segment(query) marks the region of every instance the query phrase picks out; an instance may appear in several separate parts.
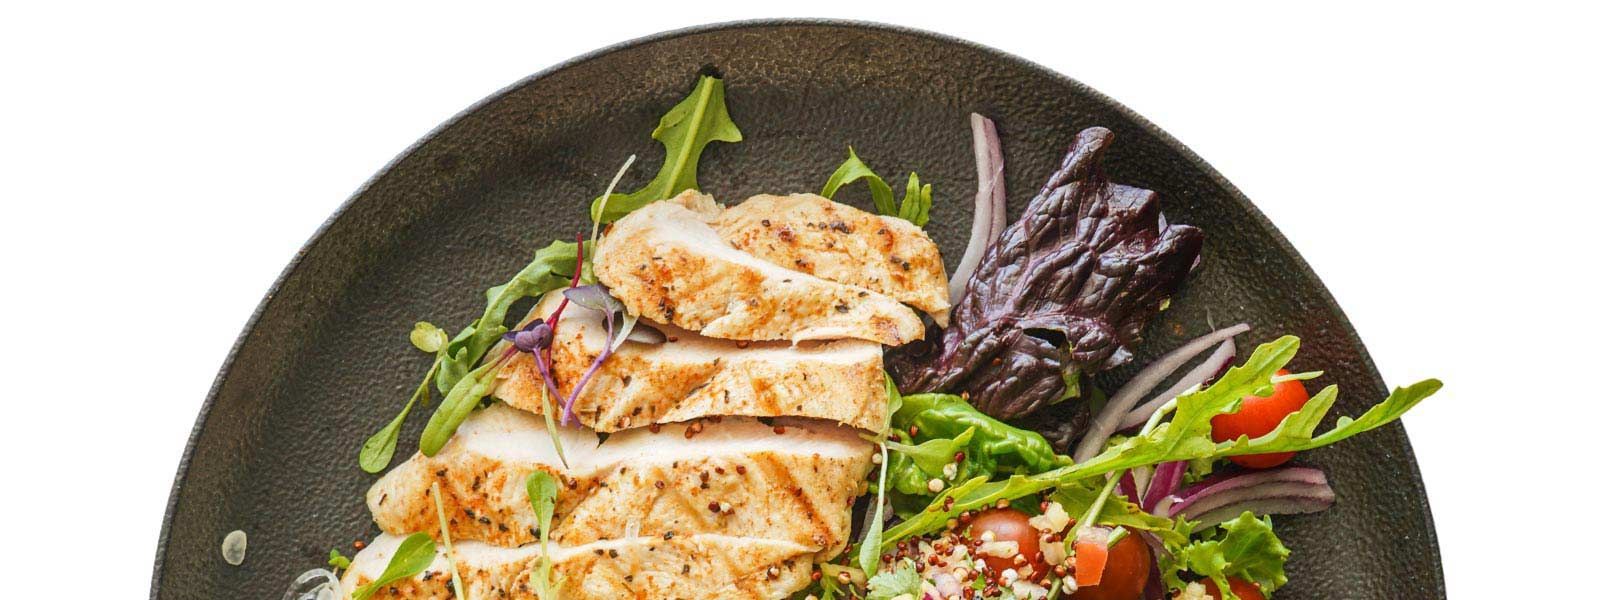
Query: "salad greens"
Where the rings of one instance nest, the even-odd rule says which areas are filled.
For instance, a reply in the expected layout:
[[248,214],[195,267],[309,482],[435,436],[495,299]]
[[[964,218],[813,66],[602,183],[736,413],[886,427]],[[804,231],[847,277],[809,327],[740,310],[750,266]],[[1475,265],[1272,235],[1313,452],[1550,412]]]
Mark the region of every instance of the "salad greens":
[[992,476],[1004,472],[1041,472],[1058,466],[1063,459],[1056,456],[1048,442],[1038,433],[1009,425],[980,411],[957,396],[946,394],[915,394],[903,396],[903,407],[892,416],[891,422],[896,429],[908,432],[914,428],[918,433],[911,438],[921,440],[954,440],[967,431],[972,430],[971,441],[964,446],[965,457],[962,463],[963,473],[988,475]]
[[893,569],[871,576],[868,582],[868,593],[865,600],[892,600],[908,594],[915,598],[921,591],[921,585],[922,581],[911,561],[902,559]]
[[436,354],[435,359],[425,376],[401,411],[387,424],[364,442],[359,457],[359,465],[366,472],[376,474],[386,468],[391,461],[396,448],[400,431],[410,412],[419,399],[425,404],[428,402],[430,385],[445,357],[443,351],[448,341],[448,333],[428,322],[417,322],[409,336],[412,344],[420,350]]
[[467,596],[464,592],[458,569],[456,565],[449,527],[449,522],[444,508],[440,484],[436,481],[432,484],[431,491],[436,511],[436,516],[445,548],[445,557],[449,569],[455,597],[468,600]]
[[700,157],[707,145],[714,141],[734,143],[742,141],[742,134],[730,116],[724,97],[724,85],[720,79],[702,75],[692,93],[664,115],[651,135],[664,146],[666,156],[660,171],[647,185],[631,193],[604,195],[594,200],[591,209],[591,218],[602,223],[612,222],[649,203],[674,196],[685,190],[698,188],[697,171]]
[[1169,547],[1172,557],[1163,564],[1163,576],[1169,588],[1182,588],[1185,584],[1175,575],[1181,570],[1212,579],[1224,596],[1224,600],[1237,600],[1226,580],[1228,576],[1237,577],[1257,585],[1268,595],[1288,581],[1283,567],[1290,553],[1273,531],[1270,518],[1260,519],[1247,512],[1239,517],[1221,524],[1210,535],[1186,545]]
[[830,175],[821,192],[822,196],[832,199],[840,188],[857,180],[866,180],[876,210],[879,214],[899,217],[921,227],[928,222],[932,197],[932,185],[921,184],[916,172],[910,173],[902,201],[896,207],[893,191],[883,178],[878,175],[849,146],[847,159]]
[[[508,329],[505,323],[510,306],[519,300],[536,297],[569,284],[573,274],[578,268],[579,247],[577,243],[557,240],[536,252],[531,262],[506,283],[490,288],[486,293],[486,308],[481,316],[455,336],[444,349],[445,357],[438,367],[437,383],[439,392],[448,394],[483,357]],[[592,269],[583,269],[587,273],[592,273]]]
[[558,598],[562,582],[552,574],[553,562],[549,555],[548,535],[560,486],[555,477],[548,472],[540,470],[529,475],[525,483],[528,496],[538,522],[538,534],[540,546],[540,555],[533,572],[537,575],[531,579],[540,598]]
[[[867,532],[862,540],[859,556],[859,564],[866,576],[870,577],[877,571],[883,538],[885,501],[888,493],[886,486],[887,468],[880,467],[874,513],[870,517]],[[889,449],[880,441],[878,448],[881,464],[886,464]]]
[[328,561],[328,566],[333,569],[340,570],[349,569],[351,563],[351,559],[341,553],[336,549],[330,549]]
[[[1209,437],[1211,417],[1237,411],[1244,396],[1257,394],[1270,387],[1272,375],[1293,357],[1299,345],[1298,337],[1286,336],[1258,347],[1246,363],[1229,369],[1215,384],[1184,393],[1170,403],[1176,408],[1171,421],[1160,423],[1145,434],[1131,436],[1111,445],[1094,459],[1033,474],[1015,475],[998,482],[980,476],[937,495],[923,512],[910,516],[885,532],[885,543],[937,531],[951,517],[965,510],[979,509],[1002,499],[1013,500],[1078,481],[1122,470],[1168,462],[1252,453],[1298,451],[1320,447],[1391,422],[1441,387],[1437,380],[1425,380],[1411,386],[1397,388],[1388,398],[1357,419],[1341,417],[1333,430],[1318,436],[1309,436],[1310,430],[1328,412],[1334,395],[1331,386],[1283,421],[1275,431],[1250,441],[1212,442]],[[947,509],[944,503],[946,497],[953,499]],[[1165,410],[1152,418],[1163,418]]]
[[384,571],[374,580],[354,590],[351,596],[352,600],[365,600],[387,585],[396,581],[412,577],[420,573],[434,561],[437,551],[435,543],[431,537],[424,533],[415,533],[404,539],[396,549]]
[[1156,192],[1110,182],[1101,164],[1114,138],[1109,130],[1092,126],[1074,137],[1061,166],[1029,203],[1019,219],[1001,232],[972,273],[962,301],[953,309],[943,335],[886,352],[886,362],[899,383],[909,392],[966,393],[970,403],[984,412],[1008,420],[1028,416],[1062,401],[1083,396],[1084,377],[1127,363],[1146,324],[1177,293],[1199,258],[1203,236],[1200,229],[1159,219],[1160,205]]
[[424,453],[431,456],[439,450],[476,406],[492,389],[500,360],[473,368],[508,329],[505,323],[511,305],[521,299],[538,296],[566,285],[579,268],[579,244],[557,240],[537,251],[532,261],[507,282],[486,291],[486,306],[482,315],[445,344],[445,331],[429,323],[419,322],[412,331],[409,338],[419,349],[436,353],[435,359],[417,389],[398,415],[363,444],[360,456],[360,466],[369,473],[381,472],[392,460],[401,427],[418,399],[427,402],[429,382],[433,382],[445,397],[424,430],[422,446]]
[[[1172,507],[1224,489],[1212,479],[1178,491],[1225,457],[1310,450],[1386,425],[1441,388],[1436,379],[1396,388],[1388,398],[1357,417],[1341,416],[1320,435],[1316,431],[1336,401],[1338,386],[1326,386],[1265,435],[1213,441],[1212,418],[1239,411],[1245,397],[1271,395],[1275,383],[1313,378],[1321,372],[1278,375],[1299,350],[1299,339],[1289,335],[1258,346],[1244,363],[1163,403],[1136,433],[1113,439],[1101,452],[1080,462],[1056,454],[1045,435],[1004,422],[1084,393],[1081,377],[1125,363],[1144,323],[1167,304],[1194,264],[1200,248],[1200,230],[1160,220],[1154,192],[1110,183],[1099,163],[1113,136],[1103,128],[1089,128],[1077,135],[1063,163],[1020,220],[993,240],[944,336],[920,348],[891,349],[885,358],[889,421],[881,434],[862,436],[876,445],[877,470],[863,536],[838,562],[821,564],[813,588],[823,600],[860,595],[843,587],[866,585],[866,600],[920,597],[925,585],[919,561],[900,559],[886,570],[884,551],[897,543],[954,528],[977,511],[1016,504],[1032,530],[1066,567],[1075,549],[1126,543],[1152,544],[1162,584],[1174,590],[1189,585],[1180,574],[1209,579],[1231,600],[1230,577],[1250,582],[1269,595],[1284,584],[1288,551],[1273,531],[1270,517],[1258,518],[1238,505],[1210,520]],[[558,457],[566,464],[554,414],[559,407],[566,421],[587,381],[632,332],[638,321],[595,280],[580,236],[578,243],[554,241],[509,281],[486,291],[484,312],[453,336],[431,323],[417,322],[408,336],[413,346],[435,358],[401,412],[361,446],[360,467],[375,474],[391,463],[404,422],[417,402],[427,405],[432,387],[444,395],[425,427],[419,444],[422,454],[434,456],[490,394],[501,369],[516,352],[532,353],[544,384],[540,406]],[[666,151],[661,168],[647,184],[631,193],[614,193],[634,159],[632,155],[589,209],[595,242],[603,226],[649,204],[698,187],[697,172],[703,152],[713,142],[738,143],[744,138],[729,114],[722,80],[701,75],[692,92],[663,115],[651,135]],[[549,353],[559,315],[569,302],[604,313],[606,335],[603,350],[563,400],[551,375]],[[893,188],[848,146],[846,159],[827,179],[820,194],[831,199],[845,186],[864,179],[876,211],[923,227],[928,221],[933,189],[912,172],[897,203]],[[540,552],[528,582],[541,598],[559,596],[565,579],[555,572],[548,537],[562,484],[559,476],[539,469],[524,482],[535,518]],[[420,532],[403,540],[379,578],[354,591],[353,600],[365,600],[392,582],[415,576],[433,563],[439,550],[431,536]],[[565,299],[550,317],[514,331],[505,324],[512,304],[566,287]],[[1026,562],[1045,560],[1021,556],[1003,575],[990,570],[958,585],[989,589],[984,598],[1038,597],[1044,588],[1012,591],[1011,584]],[[465,597],[438,482],[431,489],[455,597]],[[1046,596],[1051,598],[1074,581],[1056,569]],[[348,570],[351,560],[332,549],[328,566]],[[1132,475],[1160,464],[1142,489]],[[902,396],[891,372],[911,389],[926,392]],[[898,522],[886,528],[886,507],[898,512]],[[1058,268],[1067,259],[1094,269]]]

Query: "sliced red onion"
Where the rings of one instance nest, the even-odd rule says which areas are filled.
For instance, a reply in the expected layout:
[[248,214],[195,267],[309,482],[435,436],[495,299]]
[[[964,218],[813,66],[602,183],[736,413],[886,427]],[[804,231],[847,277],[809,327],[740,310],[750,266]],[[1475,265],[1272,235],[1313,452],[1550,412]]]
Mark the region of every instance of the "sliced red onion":
[[993,121],[973,112],[970,119],[973,132],[978,188],[974,201],[974,213],[972,229],[967,246],[957,267],[951,274],[949,282],[950,301],[952,305],[958,304],[965,293],[966,287],[978,263],[1006,226],[1003,160],[998,134]]
[[1137,502],[1139,497],[1137,486],[1132,471],[1124,471],[1118,482],[1118,493],[1133,502]]
[[1158,408],[1179,395],[1214,378],[1231,364],[1237,353],[1237,345],[1231,337],[1222,342],[1207,359],[1188,372],[1170,387],[1129,411],[1118,425],[1118,432],[1133,429],[1143,425]]
[[1257,514],[1299,514],[1317,512],[1329,508],[1335,500],[1335,494],[1322,471],[1307,467],[1285,467],[1275,469],[1247,472],[1211,478],[1174,494],[1173,513],[1187,518],[1199,528],[1209,527],[1237,517],[1247,511]]
[[1248,324],[1239,324],[1198,337],[1162,356],[1134,376],[1112,396],[1088,428],[1073,457],[1076,462],[1085,462],[1098,454],[1131,408],[1157,385],[1197,355],[1229,338],[1249,330]]
[[1181,484],[1188,464],[1182,460],[1163,463],[1156,467],[1155,472],[1141,502],[1141,508],[1145,511],[1153,514],[1157,504],[1163,499],[1175,493]]

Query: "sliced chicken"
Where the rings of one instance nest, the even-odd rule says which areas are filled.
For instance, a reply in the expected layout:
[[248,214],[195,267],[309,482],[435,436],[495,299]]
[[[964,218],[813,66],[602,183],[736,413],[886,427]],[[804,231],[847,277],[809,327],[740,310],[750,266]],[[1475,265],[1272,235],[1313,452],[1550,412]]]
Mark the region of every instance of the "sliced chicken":
[[923,323],[911,309],[889,297],[858,286],[832,282],[761,260],[726,243],[709,224],[720,210],[711,198],[689,189],[674,199],[653,203],[617,221],[596,247],[595,274],[631,312],[656,322],[668,323],[712,337],[747,341],[772,340],[796,341],[850,338],[896,346],[923,338]]
[[[565,581],[558,600],[757,599],[785,599],[809,585],[813,556],[808,548],[785,541],[706,534],[666,537],[642,537],[565,547],[552,544],[553,573]],[[538,598],[533,584],[542,550],[539,544],[507,549],[471,541],[454,543],[454,561],[466,596],[475,599],[529,600]],[[450,569],[441,543],[435,559],[421,574],[386,585],[374,598],[405,600],[452,600]],[[355,556],[341,583],[348,593],[379,577],[404,537],[383,534]]]
[[812,194],[797,194],[785,196],[757,195],[722,211],[710,223],[722,238],[735,248],[775,264],[832,281],[857,286],[881,293],[929,313],[940,326],[946,325],[950,308],[948,283],[939,250],[924,230],[902,219],[874,214]]
[[[705,337],[671,326],[658,326],[670,340],[659,344],[626,342],[596,371],[573,406],[579,422],[600,431],[616,431],[653,423],[682,422],[708,416],[798,416],[828,420],[879,433],[887,426],[887,398],[883,383],[882,347],[860,339],[794,344],[779,342],[736,342]],[[605,346],[606,333],[600,313],[570,303],[561,315],[551,353],[551,369],[561,395],[567,396]],[[519,409],[542,414],[544,383],[533,355],[518,354],[503,368],[494,395]],[[550,294],[531,311],[528,319],[548,317],[559,304],[560,294]]]
[[550,540],[568,545],[639,535],[709,533],[766,538],[794,543],[831,558],[841,550],[849,535],[851,503],[861,492],[874,447],[852,429],[817,421],[780,420],[770,427],[751,418],[734,418],[629,430],[609,436],[602,444],[594,432],[576,427],[560,431],[569,466],[562,468],[542,418],[498,404],[473,414],[434,458],[418,454],[380,479],[367,493],[367,503],[377,524],[386,532],[404,534],[420,531],[437,533],[437,512],[430,488],[438,482],[453,538],[513,546],[536,541],[537,522],[524,483],[534,469],[560,474],[567,485],[558,496]]

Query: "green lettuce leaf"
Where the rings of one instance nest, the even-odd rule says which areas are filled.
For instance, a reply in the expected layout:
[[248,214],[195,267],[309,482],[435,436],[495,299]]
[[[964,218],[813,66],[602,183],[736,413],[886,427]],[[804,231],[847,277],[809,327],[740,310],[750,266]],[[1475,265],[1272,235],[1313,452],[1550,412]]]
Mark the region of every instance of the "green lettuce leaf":
[[891,600],[904,594],[910,594],[914,597],[920,597],[922,580],[914,565],[908,560],[904,560],[890,570],[882,572],[870,578],[867,584],[867,593],[866,600]]
[[697,174],[699,160],[705,148],[713,141],[736,143],[742,141],[742,134],[730,116],[725,100],[723,83],[720,79],[702,75],[693,91],[664,115],[651,135],[664,146],[666,155],[661,169],[647,185],[631,193],[615,193],[594,199],[591,209],[591,218],[602,223],[612,222],[649,203],[672,197],[687,189],[698,189]]
[[[1388,398],[1357,418],[1340,417],[1333,429],[1316,436],[1312,431],[1331,406],[1337,389],[1333,386],[1322,391],[1299,411],[1288,416],[1274,431],[1254,439],[1213,442],[1210,438],[1210,420],[1217,415],[1236,412],[1244,396],[1268,394],[1274,373],[1292,359],[1300,343],[1296,337],[1286,336],[1258,347],[1245,363],[1232,368],[1213,385],[1178,396],[1172,419],[1159,425],[1148,433],[1125,438],[1090,460],[1032,474],[1015,475],[1004,481],[988,481],[977,478],[937,495],[922,512],[912,515],[885,532],[885,543],[937,531],[949,517],[963,510],[978,508],[1003,498],[1013,500],[1053,488],[1126,469],[1172,461],[1193,461],[1239,454],[1311,450],[1390,423],[1440,389],[1441,383],[1431,379],[1396,389]],[[953,498],[950,511],[943,508],[945,497]],[[912,406],[914,396],[906,396],[906,407]]]
[[1247,512],[1237,518],[1219,525],[1221,535],[1208,539],[1202,539],[1173,550],[1171,558],[1164,558],[1163,571],[1169,585],[1176,585],[1175,571],[1185,571],[1211,579],[1223,593],[1226,600],[1237,600],[1226,580],[1229,576],[1236,577],[1258,585],[1264,593],[1269,595],[1288,581],[1283,567],[1290,553],[1273,531],[1270,518],[1260,519]]
[[954,440],[971,430],[971,441],[966,444],[962,479],[976,475],[995,476],[1002,473],[1037,473],[1057,467],[1061,461],[1043,436],[1036,432],[1011,426],[980,411],[957,396],[946,394],[917,394],[902,397],[902,407],[892,415],[892,425],[897,429],[908,431],[913,427],[918,430],[914,440],[921,443],[938,439]]
[[[1114,495],[1101,506],[1095,525],[1142,530],[1155,535],[1166,545],[1184,545],[1190,540],[1191,528],[1187,522],[1157,516],[1144,512],[1135,504],[1119,495]],[[1085,481],[1078,481],[1060,486],[1052,492],[1051,499],[1060,504],[1069,515],[1081,516],[1088,512],[1101,490]]]

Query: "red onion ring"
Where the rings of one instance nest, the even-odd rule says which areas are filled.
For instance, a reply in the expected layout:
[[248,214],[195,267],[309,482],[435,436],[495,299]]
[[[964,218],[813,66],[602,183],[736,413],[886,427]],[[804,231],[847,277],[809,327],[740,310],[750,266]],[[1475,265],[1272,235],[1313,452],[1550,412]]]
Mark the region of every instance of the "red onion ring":
[[980,260],[1006,226],[1003,160],[998,134],[993,121],[973,112],[970,119],[973,132],[978,188],[974,200],[974,213],[971,234],[958,266],[951,274],[949,282],[950,301],[952,305],[958,304],[965,294],[966,287]]
[[1232,337],[1224,340],[1206,360],[1184,375],[1170,387],[1129,411],[1118,425],[1118,432],[1141,427],[1157,409],[1168,401],[1196,386],[1202,385],[1222,372],[1236,356],[1237,347]]
[[1100,452],[1109,438],[1135,403],[1147,394],[1158,384],[1199,354],[1229,338],[1249,330],[1249,325],[1240,323],[1196,338],[1160,357],[1135,375],[1112,396],[1090,425],[1072,457],[1077,462],[1084,462],[1092,458]]
[[1198,528],[1204,528],[1235,518],[1247,510],[1256,514],[1299,514],[1317,512],[1329,508],[1335,500],[1335,494],[1322,471],[1308,467],[1285,467],[1261,471],[1253,471],[1211,478],[1174,494],[1173,513],[1187,517]]

